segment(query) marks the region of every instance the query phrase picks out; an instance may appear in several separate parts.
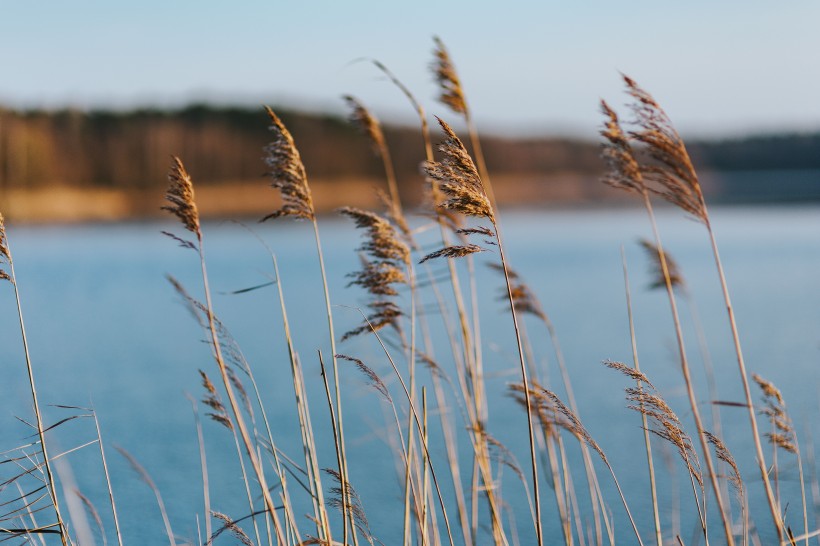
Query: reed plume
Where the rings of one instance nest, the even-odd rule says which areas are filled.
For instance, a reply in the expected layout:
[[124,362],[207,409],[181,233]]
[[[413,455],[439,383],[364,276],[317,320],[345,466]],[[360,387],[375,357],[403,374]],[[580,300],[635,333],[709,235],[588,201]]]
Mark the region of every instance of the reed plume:
[[435,44],[434,55],[434,60],[430,67],[433,72],[440,91],[438,99],[455,112],[463,115],[468,112],[467,104],[462,86],[456,70],[449,53],[440,37],[434,36],[433,39]]
[[[782,518],[778,510],[769,478],[753,407],[750,386],[742,351],[740,339],[723,267],[702,190],[694,167],[683,142],[667,115],[654,98],[629,77],[624,76],[627,92],[634,100],[631,107],[635,115],[636,130],[629,133],[630,137],[644,146],[651,159],[641,169],[646,179],[654,185],[652,191],[691,215],[706,226],[726,308],[746,403],[759,471],[779,540],[783,541],[785,529]],[[704,449],[704,454],[709,464],[708,451]],[[727,540],[732,541],[727,532]]]
[[437,162],[425,162],[423,168],[427,176],[438,184],[438,188],[449,197],[436,206],[446,210],[451,210],[469,216],[483,217],[494,222],[494,213],[477,168],[462,142],[448,124],[441,119],[437,118],[440,125],[445,134],[445,139],[438,147],[444,158]]
[[[6,233],[4,217],[0,213],[0,265],[6,264],[10,265],[11,261],[11,257],[9,252]],[[0,280],[6,280],[14,282],[12,278],[6,270],[0,267]]]
[[399,318],[404,314],[400,307],[388,297],[399,295],[394,285],[407,285],[410,268],[410,249],[399,237],[395,229],[388,220],[374,213],[351,207],[345,207],[338,210],[341,214],[354,220],[357,228],[365,230],[365,240],[357,250],[363,253],[361,270],[347,275],[353,278],[349,285],[360,285],[374,298],[367,304],[374,313],[369,320],[343,335],[342,340],[364,333],[378,330],[389,325],[399,330]]
[[[625,132],[616,113],[605,101],[601,101],[601,109],[605,119],[601,134],[605,139],[602,152],[610,169],[603,181],[609,185],[637,195],[641,198],[648,215],[653,232],[659,265],[669,301],[674,325],[680,363],[701,449],[720,515],[727,544],[733,546],[734,540],[731,527],[722,496],[714,463],[712,459],[694,391],[672,279],[655,218],[650,194],[655,193],[669,199],[677,195],[680,206],[692,213],[693,206],[679,195],[684,189],[675,190],[674,182],[680,180],[676,173],[681,167],[675,165],[672,159],[686,153],[685,148],[660,107],[630,79],[625,77],[629,93],[638,100],[632,108],[636,115],[638,128],[645,131]],[[653,153],[644,150],[654,142],[668,151]],[[642,151],[650,156],[648,161],[630,144],[633,140],[643,145]],[[664,166],[672,171],[665,174]],[[680,183],[681,188],[687,188],[686,184]]]
[[646,179],[657,186],[653,191],[666,200],[684,210],[704,223],[708,222],[704,198],[698,177],[682,139],[675,129],[666,113],[649,93],[644,90],[631,78],[624,76],[627,92],[635,101],[631,106],[639,129],[630,132],[630,137],[645,146],[648,153],[655,162],[643,165],[642,170]]
[[234,422],[262,493],[263,499],[268,513],[273,522],[279,543],[285,543],[283,532],[276,508],[267,485],[264,469],[250,435],[237,399],[234,383],[231,378],[231,374],[223,356],[222,345],[213,309],[203,244],[203,237],[194,200],[193,183],[179,158],[175,158],[169,174],[169,188],[165,198],[173,205],[165,208],[179,219],[185,228],[196,235],[202,281],[205,294],[205,303],[202,310],[205,319],[200,321],[207,329],[210,335],[210,343],[224,389],[227,396]]
[[[664,288],[666,285],[666,280],[667,274],[670,283],[673,287],[686,287],[685,280],[676,261],[666,252],[660,249],[653,243],[645,239],[641,239],[639,243],[646,252],[647,257],[650,261],[650,270],[651,278],[649,287],[652,289]],[[662,261],[666,263],[666,273],[664,273]]]
[[175,156],[171,158],[173,163],[168,175],[169,185],[165,198],[170,204],[160,208],[174,214],[186,229],[200,238],[201,234],[198,210],[195,203],[193,183],[183,164],[179,158]]
[[337,358],[352,362],[367,379],[369,384],[377,390],[388,402],[392,403],[392,399],[386,386],[379,376],[368,366],[361,360],[353,357],[341,354],[336,354]]
[[273,134],[273,138],[269,145],[265,147],[265,155],[264,159],[269,169],[267,175],[272,178],[271,187],[279,190],[283,205],[278,209],[264,217],[261,221],[283,217],[293,217],[299,219],[314,220],[315,216],[314,207],[305,169],[299,152],[290,133],[277,115],[267,105],[265,108],[271,123],[270,129]]

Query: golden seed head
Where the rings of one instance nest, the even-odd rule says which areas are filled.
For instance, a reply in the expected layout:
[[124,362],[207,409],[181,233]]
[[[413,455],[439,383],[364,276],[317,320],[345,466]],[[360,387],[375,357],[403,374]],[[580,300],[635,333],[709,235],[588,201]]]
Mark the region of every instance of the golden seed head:
[[173,164],[168,175],[169,187],[166,193],[166,200],[171,203],[161,208],[170,212],[178,218],[186,229],[200,237],[201,235],[198,211],[195,203],[193,183],[182,162],[178,157],[173,157]]
[[291,217],[313,220],[315,216],[311,193],[308,184],[306,172],[299,152],[290,133],[276,114],[267,106],[266,110],[271,122],[270,129],[274,136],[269,145],[265,147],[265,161],[269,169],[268,174],[273,180],[270,186],[279,190],[283,203],[281,207],[261,220],[264,221],[272,218]]

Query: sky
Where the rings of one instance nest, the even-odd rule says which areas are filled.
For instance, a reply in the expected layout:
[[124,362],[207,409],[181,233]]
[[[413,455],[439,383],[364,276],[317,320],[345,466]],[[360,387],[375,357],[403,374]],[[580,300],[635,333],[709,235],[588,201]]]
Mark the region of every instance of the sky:
[[602,97],[617,107],[625,103],[620,73],[628,74],[654,95],[684,135],[724,138],[756,133],[820,131],[820,1],[802,0],[775,3],[753,0],[667,2],[655,0],[591,1],[397,1],[239,0],[232,2],[199,0],[73,1],[0,0],[0,105],[18,108],[179,106],[196,101],[281,106],[344,113],[342,94],[354,94],[384,121],[413,122],[413,113],[404,97],[365,59],[376,58],[388,66],[423,102],[428,112],[448,119],[454,116],[438,103],[430,71],[434,34],[443,38],[455,62],[479,129],[510,134],[594,136],[602,120],[597,106]]

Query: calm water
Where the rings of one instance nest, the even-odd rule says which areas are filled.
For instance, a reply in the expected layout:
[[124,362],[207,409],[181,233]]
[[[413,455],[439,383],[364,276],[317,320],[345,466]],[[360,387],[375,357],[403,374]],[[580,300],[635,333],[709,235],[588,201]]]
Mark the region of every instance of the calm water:
[[[94,405],[100,418],[126,540],[130,543],[162,543],[164,530],[153,496],[111,446],[121,445],[139,459],[161,489],[177,535],[196,541],[196,515],[202,512],[200,467],[193,413],[186,394],[202,398],[197,369],[217,375],[202,333],[163,276],[173,274],[198,297],[201,290],[196,256],[158,233],[175,225],[145,225],[9,228],[41,399],[48,404]],[[610,457],[647,541],[651,525],[639,420],[624,407],[622,379],[599,365],[602,358],[632,362],[619,248],[624,244],[630,271],[641,366],[687,424],[690,414],[675,357],[673,329],[664,293],[647,291],[647,262],[635,240],[651,235],[644,214],[638,210],[507,214],[502,228],[511,261],[537,294],[555,324],[569,366],[584,423]],[[749,368],[779,385],[804,442],[820,436],[816,421],[820,380],[820,207],[717,209],[712,211]],[[235,224],[205,225],[207,254],[217,313],[234,335],[255,371],[280,447],[295,458],[299,453],[292,390],[274,287],[239,295],[226,293],[266,282],[271,276],[270,259],[257,240]],[[388,544],[400,539],[401,490],[389,444],[386,409],[355,371],[344,367],[341,379],[353,485],[359,490],[376,536]],[[309,386],[317,434],[330,446],[315,350],[329,354],[319,274],[309,225],[285,222],[256,228],[278,255],[286,301]],[[669,210],[659,215],[665,245],[681,266],[696,301],[716,370],[720,400],[740,401],[742,396],[724,310],[705,232],[699,225]],[[507,384],[518,379],[512,324],[499,299],[501,279],[481,263],[477,272],[482,339],[490,401],[489,430],[527,464],[526,421],[522,412],[505,393]],[[18,444],[30,432],[13,417],[31,418],[12,294],[7,286],[0,293],[6,327],[0,330],[5,372],[0,391],[5,449]],[[348,222],[327,218],[321,222],[338,333],[356,325],[364,296],[355,288],[346,288],[345,274],[358,268],[358,239]],[[225,430],[207,421],[205,431],[214,509],[239,517],[246,512],[234,448]],[[744,410],[723,407],[724,434],[755,499],[762,499]],[[106,513],[98,454],[88,448],[67,458],[80,489],[95,501],[110,532],[114,526]],[[371,338],[340,343],[339,350],[363,359],[386,379],[397,400],[400,394],[384,357]],[[662,507],[668,530],[676,505],[676,488],[683,469],[675,458],[671,475],[659,458]],[[783,498],[790,503],[788,521],[799,527],[796,463],[781,452]],[[93,425],[78,419],[53,432],[53,440],[64,450],[94,438]],[[532,534],[528,513],[513,475],[506,473],[503,480],[525,544]],[[549,341],[535,322],[527,325],[542,371],[558,385]],[[705,418],[709,402],[688,307],[683,306],[686,333]],[[616,534],[631,543],[629,527],[602,466],[601,479],[616,522]],[[695,524],[690,496],[681,500],[682,536],[690,544]],[[550,492],[544,487],[544,519],[548,534],[558,538]],[[451,367],[437,317],[430,316],[442,366]],[[770,526],[766,509],[754,500],[753,513],[766,537]],[[69,413],[51,406],[45,410],[50,423]],[[426,293],[420,307],[434,314],[433,299]],[[322,466],[335,465],[333,450],[326,450]],[[496,253],[484,253],[481,262],[496,260]],[[434,272],[444,272],[444,262],[432,265]],[[584,483],[578,463],[576,481]],[[721,533],[716,521],[711,533]]]

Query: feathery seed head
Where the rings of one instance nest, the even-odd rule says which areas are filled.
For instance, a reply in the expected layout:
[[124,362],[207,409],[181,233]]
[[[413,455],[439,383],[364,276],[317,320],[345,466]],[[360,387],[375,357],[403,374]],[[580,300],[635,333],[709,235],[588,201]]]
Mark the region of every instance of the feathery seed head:
[[358,100],[354,97],[346,94],[343,98],[351,109],[349,119],[369,140],[374,153],[381,156],[383,146],[385,145],[385,139],[379,122],[371,112]]
[[[6,233],[4,219],[3,215],[0,212],[0,264],[5,263],[11,264],[11,255],[8,246]],[[12,281],[11,277],[4,269],[0,268],[0,280],[7,280]]]
[[638,129],[629,133],[630,137],[645,146],[648,153],[655,163],[642,166],[643,178],[659,187],[653,191],[671,203],[679,207],[704,223],[708,222],[705,203],[698,177],[682,139],[675,129],[666,113],[649,93],[644,90],[631,78],[623,76],[627,88],[627,92],[635,101],[631,106]]
[[194,199],[194,190],[192,181],[179,157],[173,157],[173,164],[168,175],[169,187],[166,193],[166,200],[172,204],[161,207],[176,216],[182,223],[187,230],[201,237],[200,226],[198,212]]
[[653,243],[645,239],[640,239],[639,243],[646,252],[650,262],[652,278],[650,285],[651,289],[666,288],[666,280],[663,271],[662,256],[665,261],[670,283],[672,287],[685,287],[685,283],[684,278],[677,263],[666,251],[662,251]]
[[361,360],[353,357],[342,354],[336,354],[337,358],[345,360],[354,363],[359,370],[366,376],[371,386],[372,386],[389,402],[393,401],[386,386],[379,376]]
[[279,190],[283,203],[281,207],[261,220],[264,221],[269,219],[289,216],[302,219],[313,220],[315,216],[310,189],[308,185],[306,172],[298,150],[290,133],[276,114],[267,106],[266,110],[271,122],[270,128],[274,136],[270,144],[265,147],[265,161],[269,169],[267,175],[273,179],[270,186]]
[[367,241],[361,246],[359,250],[366,252],[376,259],[407,264],[410,264],[410,251],[406,243],[400,240],[396,231],[389,221],[375,213],[352,207],[344,207],[337,210],[342,214],[354,220],[357,228],[366,230]]
[[428,254],[421,259],[418,263],[423,263],[429,260],[441,257],[452,258],[458,258],[475,253],[486,251],[487,250],[475,244],[467,244],[465,245],[449,246]]
[[450,197],[438,205],[441,208],[458,212],[465,215],[483,217],[494,223],[494,214],[475,164],[461,141],[449,125],[441,119],[437,118],[445,134],[445,140],[440,144],[439,149],[443,156],[442,160],[423,163],[423,170],[428,177],[438,183],[438,189]]
[[450,108],[455,112],[463,115],[467,113],[467,106],[465,96],[456,69],[444,44],[439,37],[435,36],[433,39],[436,46],[434,52],[435,59],[431,65],[436,81],[440,88],[439,100]]
[[640,167],[636,159],[628,138],[621,126],[616,112],[610,108],[605,101],[601,101],[601,108],[605,118],[604,127],[599,133],[607,140],[602,144],[603,156],[609,167],[609,170],[602,181],[615,188],[637,193],[642,193],[645,189],[644,182]]

